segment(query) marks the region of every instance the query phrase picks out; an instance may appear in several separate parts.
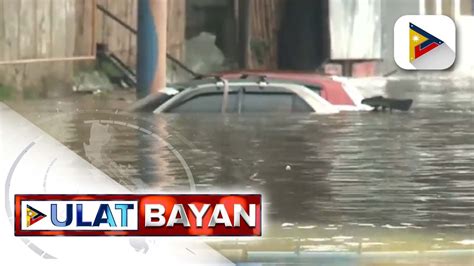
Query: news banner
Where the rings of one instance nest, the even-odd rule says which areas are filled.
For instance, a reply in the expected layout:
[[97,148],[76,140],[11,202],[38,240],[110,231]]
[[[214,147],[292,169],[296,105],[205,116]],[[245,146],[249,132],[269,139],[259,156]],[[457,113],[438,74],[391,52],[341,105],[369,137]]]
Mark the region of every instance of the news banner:
[[78,195],[48,195],[44,194],[32,195],[15,195],[15,236],[22,236],[262,236],[262,199],[260,194],[174,194],[152,195],[138,194]]

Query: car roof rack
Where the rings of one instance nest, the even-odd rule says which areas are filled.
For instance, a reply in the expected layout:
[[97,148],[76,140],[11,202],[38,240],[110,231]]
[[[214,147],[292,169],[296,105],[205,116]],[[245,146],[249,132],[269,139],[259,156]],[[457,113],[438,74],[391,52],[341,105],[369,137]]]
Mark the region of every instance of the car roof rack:
[[[255,86],[264,87],[270,85],[273,83],[282,83],[293,84],[307,87],[313,90],[317,89],[322,90],[317,85],[305,82],[282,78],[272,78],[262,75],[245,73],[241,75],[234,77],[228,77],[224,78],[230,82],[228,83],[245,82],[255,82]],[[224,79],[223,75],[209,75],[207,76],[201,76],[191,80],[184,82],[169,84],[169,86],[181,91],[186,89],[195,87],[200,85],[207,84],[214,82],[223,82]]]

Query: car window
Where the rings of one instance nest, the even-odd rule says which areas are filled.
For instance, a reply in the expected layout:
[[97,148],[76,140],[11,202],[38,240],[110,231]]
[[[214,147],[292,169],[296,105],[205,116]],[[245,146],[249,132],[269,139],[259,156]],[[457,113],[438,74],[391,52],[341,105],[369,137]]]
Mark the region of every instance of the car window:
[[[282,87],[278,87],[272,88],[268,87],[264,90],[255,86],[247,86],[243,87],[233,87],[228,96],[226,113],[261,113],[265,112],[270,113],[284,113],[307,112],[315,112],[307,102],[298,95]],[[177,101],[164,112],[171,113],[219,113],[222,111],[223,91],[217,91],[215,92],[202,92],[186,99]]]
[[[167,110],[166,112],[173,113],[220,113],[222,109],[223,93],[221,92],[217,92],[215,93],[209,93],[199,94],[192,97],[183,102],[178,103]],[[237,92],[231,92],[228,96],[228,100],[227,113],[236,112],[238,104],[238,96]]]
[[242,102],[241,112],[244,113],[269,112],[287,113],[298,112],[313,112],[314,110],[299,96],[293,93],[272,93],[246,92],[243,97]]
[[221,111],[222,99],[222,93],[216,94],[203,94],[195,96],[170,108],[167,112],[178,113],[202,112],[209,113],[217,113]]
[[321,87],[314,85],[305,85],[306,88],[307,86],[307,88],[321,96],[321,89],[322,91]]
[[308,103],[299,96],[295,94],[293,94],[293,107],[292,111],[295,112],[314,112],[313,108],[308,105]]

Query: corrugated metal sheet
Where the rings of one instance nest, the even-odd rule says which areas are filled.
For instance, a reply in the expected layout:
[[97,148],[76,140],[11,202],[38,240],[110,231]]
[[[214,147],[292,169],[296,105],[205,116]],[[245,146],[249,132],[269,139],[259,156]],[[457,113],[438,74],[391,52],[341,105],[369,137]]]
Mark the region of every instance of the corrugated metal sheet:
[[329,0],[331,51],[331,59],[381,59],[381,23],[380,19],[381,9],[381,1],[377,0]]

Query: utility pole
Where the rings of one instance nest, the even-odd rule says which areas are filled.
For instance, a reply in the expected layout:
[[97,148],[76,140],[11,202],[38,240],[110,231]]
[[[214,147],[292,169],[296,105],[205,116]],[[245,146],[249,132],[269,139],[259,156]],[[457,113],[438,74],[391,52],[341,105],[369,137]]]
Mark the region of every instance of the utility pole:
[[142,98],[150,94],[158,92],[166,87],[166,53],[167,49],[166,45],[167,41],[167,0],[138,0],[138,22],[137,45],[137,97]]

